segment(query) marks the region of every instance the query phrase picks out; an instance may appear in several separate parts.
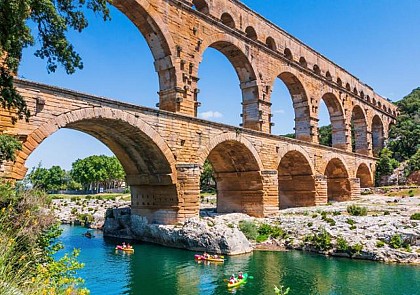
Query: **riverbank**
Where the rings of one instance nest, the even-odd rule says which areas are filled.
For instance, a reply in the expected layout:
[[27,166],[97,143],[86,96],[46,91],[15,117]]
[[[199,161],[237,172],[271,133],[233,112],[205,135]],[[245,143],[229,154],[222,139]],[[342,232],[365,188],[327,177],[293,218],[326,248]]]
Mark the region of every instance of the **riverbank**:
[[[112,221],[105,234],[117,237],[137,239],[173,247],[184,248],[197,251],[211,251],[223,254],[237,254],[249,252],[249,248],[242,236],[243,231],[249,238],[248,230],[256,230],[256,236],[248,241],[251,249],[285,250],[292,249],[315,252],[320,254],[386,262],[420,264],[420,221],[409,219],[414,214],[420,212],[420,195],[410,196],[401,194],[397,196],[369,195],[362,196],[356,200],[315,207],[293,208],[282,210],[278,215],[267,218],[254,218],[244,214],[216,214],[212,202],[203,202],[200,217],[175,226],[149,225],[140,218],[130,216],[129,209],[114,210],[107,222]],[[70,208],[76,208],[78,215],[91,212],[94,219],[91,225],[97,228],[101,228],[107,208],[123,208],[129,206],[129,202],[117,200],[97,200],[66,202],[54,200],[56,214],[62,221],[75,220]],[[366,216],[352,216],[346,209],[352,205],[356,208],[366,208]],[[118,214],[121,210],[125,212],[122,219]]]
[[[378,195],[366,195],[352,201],[332,204],[328,206],[300,208],[283,209],[277,217],[266,219],[253,219],[257,222],[277,225],[282,228],[285,234],[282,239],[269,239],[261,243],[255,243],[255,249],[292,249],[315,252],[326,255],[390,262],[420,264],[420,221],[410,219],[413,214],[420,212],[420,196],[401,196],[393,197]],[[366,216],[352,216],[346,209],[356,205],[360,208],[366,208]]]
[[91,228],[102,229],[105,219],[107,209],[112,208],[125,208],[131,206],[131,201],[127,199],[127,195],[121,195],[117,196],[113,195],[88,195],[86,196],[73,196],[53,198],[51,206],[53,212],[56,217],[62,224],[83,225]]

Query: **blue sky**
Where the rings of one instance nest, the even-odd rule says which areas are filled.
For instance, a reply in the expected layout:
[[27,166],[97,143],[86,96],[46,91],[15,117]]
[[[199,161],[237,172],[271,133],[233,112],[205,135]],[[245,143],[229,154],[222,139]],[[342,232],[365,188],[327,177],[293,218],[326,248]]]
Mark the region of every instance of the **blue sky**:
[[[362,0],[320,1],[312,0],[245,0],[245,4],[342,67],[373,88],[378,93],[394,101],[398,100],[420,85],[420,0],[397,1],[393,0],[370,1]],[[158,101],[158,84],[157,75],[154,70],[152,56],[143,37],[124,15],[112,7],[111,12],[112,21],[106,23],[89,12],[89,27],[82,33],[69,33],[69,37],[84,60],[84,69],[68,77],[62,69],[52,74],[47,74],[45,62],[33,56],[34,48],[25,49],[18,76],[31,80],[116,99],[153,108]],[[202,118],[237,126],[241,121],[241,95],[238,78],[233,68],[224,56],[213,49],[207,49],[199,69],[200,106],[199,113]],[[34,151],[26,162],[26,166],[30,168],[41,162],[44,167],[58,165],[67,170],[71,168],[71,163],[78,159],[94,154],[102,154],[113,155],[109,149],[93,137],[74,130],[62,129],[48,138]],[[293,111],[290,97],[283,83],[277,78],[272,97],[275,128],[273,134],[293,133]],[[321,110],[321,125],[329,124],[326,108]],[[222,96],[219,89],[224,89]]]

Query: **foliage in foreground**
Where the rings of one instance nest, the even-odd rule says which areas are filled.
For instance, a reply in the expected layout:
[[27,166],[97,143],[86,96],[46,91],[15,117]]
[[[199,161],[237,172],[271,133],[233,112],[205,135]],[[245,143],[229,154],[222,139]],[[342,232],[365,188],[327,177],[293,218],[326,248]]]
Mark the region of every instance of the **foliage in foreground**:
[[289,293],[290,289],[290,287],[288,287],[284,290],[283,288],[285,287],[282,285],[281,284],[280,288],[276,286],[274,286],[274,288],[275,294],[280,295],[287,295]]
[[77,288],[83,281],[75,276],[76,270],[84,266],[76,261],[78,250],[57,260],[52,257],[56,252],[62,248],[61,244],[57,243],[56,239],[61,233],[59,226],[54,218],[44,209],[49,205],[50,199],[44,194],[36,191],[22,193],[16,192],[10,184],[0,183],[0,294],[77,294],[89,294],[88,290]]
[[15,152],[22,149],[22,143],[12,136],[7,134],[0,134],[0,160],[3,161],[14,161],[15,159]]

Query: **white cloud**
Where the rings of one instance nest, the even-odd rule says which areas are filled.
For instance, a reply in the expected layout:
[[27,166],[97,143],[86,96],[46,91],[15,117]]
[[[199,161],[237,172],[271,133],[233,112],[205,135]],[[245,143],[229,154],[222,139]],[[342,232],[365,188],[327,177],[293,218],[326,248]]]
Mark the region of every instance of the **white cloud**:
[[217,111],[206,111],[208,112],[199,113],[198,116],[203,119],[207,120],[208,119],[215,118],[219,118],[223,117],[223,114]]
[[273,111],[273,113],[282,114],[286,113],[285,112],[285,111],[286,110],[281,109]]

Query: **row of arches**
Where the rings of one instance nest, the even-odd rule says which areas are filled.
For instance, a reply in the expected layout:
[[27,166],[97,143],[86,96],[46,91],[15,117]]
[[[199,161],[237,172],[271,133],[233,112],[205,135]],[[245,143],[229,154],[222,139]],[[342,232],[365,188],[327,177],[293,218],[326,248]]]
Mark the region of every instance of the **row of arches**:
[[[25,163],[27,158],[42,141],[61,128],[74,129],[90,135],[102,142],[113,152],[120,161],[127,175],[127,181],[131,188],[133,213],[147,217],[150,222],[163,223],[173,223],[186,214],[197,214],[197,208],[191,208],[199,196],[199,188],[200,168],[207,159],[213,167],[217,188],[217,212],[242,212],[257,216],[264,216],[264,208],[267,197],[267,183],[265,165],[258,150],[250,140],[233,132],[224,133],[212,137],[197,148],[195,164],[179,164],[169,145],[173,140],[166,141],[164,137],[169,132],[159,133],[140,117],[121,110],[95,107],[66,112],[58,116],[54,116],[36,129],[28,138],[24,144],[24,152],[19,153],[17,163]],[[350,171],[342,157],[338,154],[325,158],[324,168],[319,169],[315,172],[314,164],[307,151],[297,146],[278,151],[274,156],[278,158],[276,171],[270,170],[268,174],[275,183],[270,184],[278,187],[278,208],[316,205],[323,189],[328,201],[340,201],[350,199],[352,191],[351,177],[359,178],[361,187],[369,187],[373,184],[371,168],[362,162],[355,173]],[[190,153],[189,149],[181,149],[176,153],[179,158],[187,158],[181,153]],[[323,180],[321,189],[316,175],[321,170]]]
[[[381,103],[380,99],[376,99],[364,94],[363,90],[358,91],[357,87],[355,85],[352,90],[349,82],[345,83],[343,81],[339,76],[335,80],[335,84],[339,87],[346,90],[377,108],[394,116],[397,115],[395,110],[391,110],[389,106],[387,107],[385,103]],[[295,61],[302,67],[308,69],[308,63],[304,56],[300,56],[298,60],[295,57],[290,48],[287,47],[281,52],[287,60]],[[236,23],[231,14],[227,12],[223,12],[220,17],[221,22],[232,29],[237,29]],[[324,79],[334,83],[334,78],[329,70],[323,71],[318,64],[314,64],[311,71],[320,77],[324,71],[325,73]],[[205,0],[194,0],[193,3],[194,8],[203,13],[208,14],[209,12],[209,7]],[[245,27],[245,36],[255,41],[260,41],[257,32],[253,26],[250,25]],[[263,43],[270,49],[279,53],[279,49],[274,38],[268,35]]]
[[[277,154],[279,159],[277,169],[278,203],[280,209],[294,207],[313,206],[319,204],[320,196],[324,195],[325,202],[343,201],[350,200],[352,193],[351,177],[359,178],[360,188],[373,187],[373,178],[372,173],[368,165],[364,163],[359,164],[354,174],[350,172],[343,159],[339,156],[327,158],[322,175],[316,175],[312,162],[304,150],[297,148]],[[237,140],[224,136],[222,140],[216,138],[213,144],[207,147],[201,158],[202,162],[206,155],[213,168],[217,187],[217,211],[222,213],[237,212],[255,213],[258,207],[263,204],[264,188],[264,180],[261,173],[262,164],[254,147],[245,140]]]
[[[351,150],[354,152],[368,155],[371,148],[375,156],[382,149],[384,142],[384,124],[379,115],[374,115],[371,121],[360,105],[354,105],[349,118],[346,117],[346,112],[342,104],[336,95],[330,92],[323,95],[318,102],[312,102],[312,108],[315,103],[315,112],[319,115],[319,110],[322,102],[326,106],[331,126],[331,139],[330,146],[343,149],[347,149],[348,144],[347,139],[348,125],[350,125],[351,130],[350,134],[352,146]],[[295,126],[296,138],[305,140],[308,136],[307,132],[310,128],[311,124],[310,119],[310,112],[308,98],[304,86],[297,77],[289,72],[283,72],[277,77],[284,83],[287,88],[293,103],[293,107],[295,114]],[[373,146],[368,146],[370,142]],[[273,105],[276,102],[272,101]]]
[[[344,104],[344,99],[339,99],[335,93],[328,92],[318,98],[309,97],[304,84],[297,75],[285,69],[276,78],[271,84],[274,85],[278,79],[283,83],[287,90],[291,100],[294,116],[294,128],[295,138],[306,141],[312,141],[313,115],[319,116],[318,110],[322,101],[326,105],[332,130],[330,146],[368,155],[372,149],[376,155],[383,145],[384,133],[385,129],[381,118],[377,114],[371,120],[360,105],[353,106],[353,109],[346,110]],[[245,54],[236,46],[226,41],[217,41],[208,46],[223,54],[231,64],[235,70],[241,85],[257,79],[252,65]],[[242,88],[242,99],[249,99],[258,92],[253,88]],[[272,85],[268,87],[267,87],[270,96],[275,89]],[[352,137],[352,147],[349,147],[348,136]],[[273,107],[268,120],[272,121],[273,115]],[[271,99],[272,106],[279,102]],[[353,132],[349,131],[349,126],[353,126]],[[200,97],[196,95],[197,102]]]

